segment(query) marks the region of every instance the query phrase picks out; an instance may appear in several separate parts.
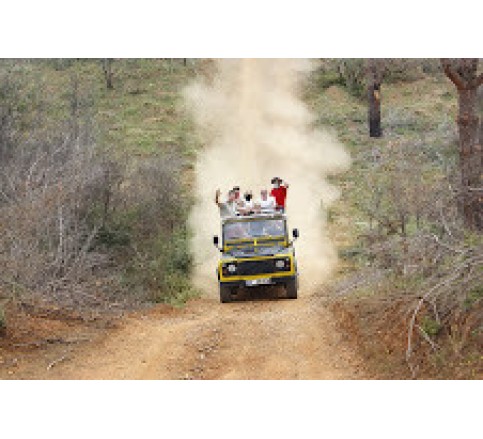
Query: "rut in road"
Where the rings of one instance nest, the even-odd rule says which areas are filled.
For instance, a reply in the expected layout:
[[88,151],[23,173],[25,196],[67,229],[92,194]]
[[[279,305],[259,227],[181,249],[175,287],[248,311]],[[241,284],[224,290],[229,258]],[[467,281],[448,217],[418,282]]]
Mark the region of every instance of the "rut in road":
[[184,309],[175,311],[168,316],[152,314],[128,319],[123,327],[106,337],[73,353],[71,358],[51,370],[44,376],[53,379],[362,379],[366,377],[362,361],[353,354],[337,331],[330,313],[326,310],[322,298],[311,296],[293,301],[266,301],[244,302],[222,305],[211,299],[202,299],[191,302]]

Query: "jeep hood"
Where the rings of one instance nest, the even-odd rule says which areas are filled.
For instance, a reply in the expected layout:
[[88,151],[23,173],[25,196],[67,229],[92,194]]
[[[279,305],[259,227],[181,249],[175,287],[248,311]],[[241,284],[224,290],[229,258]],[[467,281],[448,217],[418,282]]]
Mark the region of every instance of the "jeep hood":
[[237,258],[253,257],[262,256],[269,256],[277,254],[286,253],[290,252],[288,248],[281,245],[276,245],[272,246],[254,247],[256,246],[239,247],[235,249],[232,249],[224,253],[224,255]]

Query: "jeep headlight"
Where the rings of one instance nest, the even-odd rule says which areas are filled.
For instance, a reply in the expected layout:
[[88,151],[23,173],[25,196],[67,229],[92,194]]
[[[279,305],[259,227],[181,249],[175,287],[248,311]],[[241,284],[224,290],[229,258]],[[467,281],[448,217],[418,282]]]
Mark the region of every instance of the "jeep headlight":
[[284,258],[282,259],[277,259],[275,262],[275,267],[277,270],[284,271],[289,271],[290,269],[290,258]]
[[285,264],[285,260],[281,259],[279,261],[278,259],[275,263],[276,268],[281,269],[285,268],[286,262]]
[[228,272],[232,274],[236,272],[237,268],[235,264],[231,263],[227,265],[227,268]]
[[222,270],[223,274],[223,275],[227,276],[228,275],[234,275],[237,271],[237,267],[236,263],[232,262],[231,262],[223,264]]

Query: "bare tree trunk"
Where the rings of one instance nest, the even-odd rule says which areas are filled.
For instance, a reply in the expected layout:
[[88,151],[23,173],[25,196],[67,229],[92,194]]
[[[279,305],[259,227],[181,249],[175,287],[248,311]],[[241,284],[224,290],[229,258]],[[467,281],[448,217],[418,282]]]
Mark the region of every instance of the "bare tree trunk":
[[479,145],[483,147],[483,88],[480,87],[480,88],[477,95],[478,107],[478,112],[480,120],[479,135]]
[[482,151],[481,146],[479,143],[479,119],[476,112],[477,106],[477,94],[476,89],[469,89],[467,90],[460,90],[459,100],[458,124],[460,143],[460,161],[462,188],[462,207],[465,223],[468,227],[482,230],[481,193]]
[[381,119],[381,99],[380,90],[383,73],[383,66],[381,60],[369,59],[367,62],[366,72],[367,76],[368,96],[368,103],[369,113],[368,117],[369,121],[369,133],[370,137],[378,138],[382,136]]
[[106,82],[107,89],[113,89],[113,78],[112,65],[113,59],[102,59],[102,67],[103,69]]
[[380,92],[380,84],[370,84],[368,87],[369,109],[369,131],[370,137],[378,138],[382,136],[381,119]]
[[74,140],[78,140],[80,128],[79,123],[80,110],[79,93],[79,78],[76,72],[71,78],[70,111],[71,109],[71,121],[72,135]]
[[479,113],[482,104],[478,102],[478,88],[483,82],[483,74],[477,75],[478,59],[441,59],[444,72],[457,88],[458,94],[458,117],[457,121],[459,134],[459,147],[461,182],[462,186],[460,202],[460,207],[464,220],[465,226],[470,229],[483,230],[483,200],[482,181],[483,155],[481,141],[481,127]]

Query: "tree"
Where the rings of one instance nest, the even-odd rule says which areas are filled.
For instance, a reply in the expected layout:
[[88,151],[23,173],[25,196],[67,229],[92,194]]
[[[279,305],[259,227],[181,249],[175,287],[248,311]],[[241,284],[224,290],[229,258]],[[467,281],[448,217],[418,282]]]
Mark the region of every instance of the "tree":
[[381,119],[381,100],[380,89],[383,77],[384,69],[384,60],[378,59],[368,59],[366,66],[366,72],[368,96],[369,112],[369,131],[370,137],[378,138],[382,136]]
[[478,99],[479,111],[480,118],[479,139],[479,145],[482,146],[483,144],[483,87],[479,89],[477,99]]
[[483,230],[483,217],[482,184],[481,177],[483,162],[482,148],[480,136],[480,127],[478,111],[478,88],[483,82],[483,73],[478,75],[478,59],[474,58],[467,59],[441,59],[442,66],[446,75],[456,87],[458,94],[458,115],[457,120],[459,136],[459,148],[461,183],[461,197],[460,204],[466,228]]
[[113,81],[112,83],[113,76],[112,67],[113,59],[102,59],[101,61],[104,74],[106,82],[106,85],[108,89],[113,89]]

